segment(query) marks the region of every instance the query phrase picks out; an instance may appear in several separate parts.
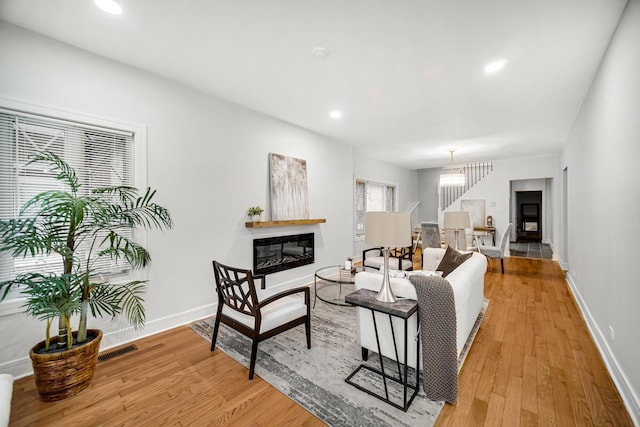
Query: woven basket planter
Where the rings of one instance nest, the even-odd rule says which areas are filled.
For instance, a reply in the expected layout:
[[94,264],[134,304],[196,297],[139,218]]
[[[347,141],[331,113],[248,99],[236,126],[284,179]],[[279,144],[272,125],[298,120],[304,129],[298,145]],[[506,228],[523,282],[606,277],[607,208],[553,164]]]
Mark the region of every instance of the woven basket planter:
[[[32,362],[36,386],[41,400],[47,402],[60,400],[75,395],[89,386],[96,367],[100,343],[103,335],[102,331],[92,329],[87,331],[89,336],[96,336],[96,338],[78,347],[50,354],[39,354],[35,352],[45,346],[44,341],[39,343],[32,348],[29,354]],[[50,340],[55,343],[56,337]],[[72,334],[76,336],[76,331]]]

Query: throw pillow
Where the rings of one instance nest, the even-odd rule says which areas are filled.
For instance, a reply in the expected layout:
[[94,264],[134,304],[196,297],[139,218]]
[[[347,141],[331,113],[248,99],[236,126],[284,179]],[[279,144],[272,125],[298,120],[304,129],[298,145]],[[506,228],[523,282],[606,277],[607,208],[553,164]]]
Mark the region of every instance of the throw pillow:
[[472,256],[472,253],[463,254],[457,251],[449,246],[447,246],[446,251],[441,261],[436,269],[438,271],[443,271],[442,276],[443,278],[447,276],[466,260]]

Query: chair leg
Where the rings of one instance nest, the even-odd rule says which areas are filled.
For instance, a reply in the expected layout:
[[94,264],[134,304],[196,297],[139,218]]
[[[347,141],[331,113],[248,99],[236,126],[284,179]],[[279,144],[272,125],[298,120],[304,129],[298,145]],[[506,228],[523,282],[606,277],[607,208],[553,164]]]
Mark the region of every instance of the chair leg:
[[310,349],[311,349],[311,332],[310,317],[308,316],[305,323],[305,330],[306,334],[307,348]]
[[250,359],[249,376],[249,380],[252,380],[254,375],[255,366],[257,355],[258,343],[258,339],[254,338],[252,342],[251,356]]
[[501,266],[502,274],[504,274],[504,260],[503,258],[499,259],[501,260]]
[[367,348],[363,347],[361,347],[361,353],[363,361],[367,361],[368,359],[369,350]]
[[220,315],[218,314],[215,319],[214,325],[214,329],[212,337],[211,346],[210,351],[214,351],[220,324]]

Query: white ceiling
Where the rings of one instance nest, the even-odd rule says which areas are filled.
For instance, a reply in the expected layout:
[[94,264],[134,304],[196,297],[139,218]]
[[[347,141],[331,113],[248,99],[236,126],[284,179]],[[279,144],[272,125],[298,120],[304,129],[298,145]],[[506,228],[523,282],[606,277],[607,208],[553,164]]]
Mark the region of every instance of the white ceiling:
[[[412,169],[448,165],[449,149],[456,149],[456,163],[517,157],[559,152],[625,7],[626,0],[191,0],[187,1],[149,0],[120,0],[124,13],[110,16],[97,8],[91,0],[0,0],[1,19],[106,57],[143,69],[352,145],[375,157]],[[504,71],[487,76],[482,68],[496,57],[510,60]],[[310,51],[320,45],[330,50],[326,59],[316,58]],[[327,113],[336,108],[344,113],[340,120],[330,119]]]

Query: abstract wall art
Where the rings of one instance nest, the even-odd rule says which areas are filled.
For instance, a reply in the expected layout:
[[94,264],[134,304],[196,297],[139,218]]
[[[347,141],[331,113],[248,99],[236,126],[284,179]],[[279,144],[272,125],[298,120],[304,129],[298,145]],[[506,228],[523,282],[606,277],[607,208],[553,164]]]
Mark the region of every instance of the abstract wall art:
[[309,219],[309,210],[307,180],[307,169],[306,160],[294,158],[279,154],[274,153],[270,153],[270,176],[271,206],[272,220]]

